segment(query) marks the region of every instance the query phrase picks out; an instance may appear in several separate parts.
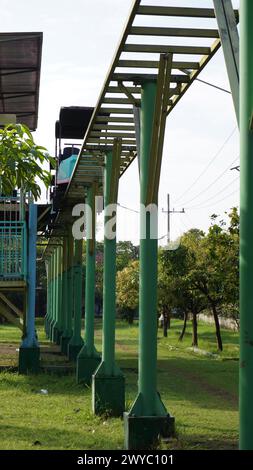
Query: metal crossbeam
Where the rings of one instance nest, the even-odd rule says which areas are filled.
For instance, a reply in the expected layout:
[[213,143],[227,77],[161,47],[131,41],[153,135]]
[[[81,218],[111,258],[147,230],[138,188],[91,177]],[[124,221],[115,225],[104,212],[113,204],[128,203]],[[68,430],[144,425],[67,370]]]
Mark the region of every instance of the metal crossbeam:
[[156,118],[154,122],[151,145],[151,154],[147,189],[146,206],[152,203],[157,203],[160,175],[164,137],[168,103],[168,96],[169,94],[167,84],[169,82],[172,66],[172,54],[168,55],[161,55],[160,59],[159,70],[157,85],[157,92],[155,108],[155,114]]
[[114,141],[112,156],[112,173],[110,189],[109,198],[109,204],[115,204],[117,203],[118,193],[118,185],[120,173],[121,154],[122,140],[119,138],[115,138]]
[[231,0],[214,0],[214,4],[217,21],[226,64],[230,84],[234,105],[238,123],[239,125],[239,34],[237,28],[236,17],[233,9]]

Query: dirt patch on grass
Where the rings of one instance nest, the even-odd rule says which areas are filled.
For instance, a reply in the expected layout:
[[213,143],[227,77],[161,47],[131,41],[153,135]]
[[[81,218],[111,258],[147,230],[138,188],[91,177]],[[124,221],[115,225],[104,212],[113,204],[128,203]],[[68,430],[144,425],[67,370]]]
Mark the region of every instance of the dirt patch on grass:
[[236,408],[238,405],[238,397],[234,394],[214,385],[210,383],[198,374],[192,371],[181,366],[176,366],[169,364],[169,371],[173,373],[173,375],[178,376],[180,375],[182,378],[193,383],[197,385],[199,389],[213,396],[223,399],[224,401],[228,401]]
[[[44,368],[44,366],[58,365],[65,366],[69,366],[70,364],[67,357],[61,354],[60,347],[56,345],[54,345],[47,343],[49,344],[40,344],[40,350],[41,364]],[[18,366],[18,354],[19,344],[0,343],[0,365],[5,366]]]

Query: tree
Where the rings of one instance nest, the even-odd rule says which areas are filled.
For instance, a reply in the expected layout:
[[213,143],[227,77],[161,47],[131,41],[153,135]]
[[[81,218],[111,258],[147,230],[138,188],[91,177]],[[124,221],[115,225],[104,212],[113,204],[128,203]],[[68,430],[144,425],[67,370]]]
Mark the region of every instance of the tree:
[[199,239],[197,245],[192,237],[187,234],[182,241],[193,254],[195,261],[190,273],[192,287],[196,289],[205,297],[212,312],[215,324],[218,350],[222,351],[223,347],[219,321],[219,314],[226,303],[231,302],[236,302],[238,295],[239,276],[238,265],[238,244],[239,230],[238,226],[239,220],[237,212],[233,210],[230,216],[230,226],[227,230],[226,223],[222,220],[218,221],[218,216],[214,214],[211,218],[212,224],[206,236]]
[[229,214],[230,223],[228,227],[229,241],[229,257],[226,252],[225,254],[223,262],[226,263],[226,273],[224,285],[224,302],[223,315],[229,318],[232,318],[237,325],[238,330],[239,328],[239,241],[240,221],[238,212],[237,208],[233,208]]
[[35,180],[37,179],[47,187],[51,184],[51,173],[43,168],[44,163],[50,163],[53,167],[56,161],[50,156],[45,148],[35,144],[32,134],[26,126],[21,123],[16,125],[6,125],[4,129],[0,129],[0,158],[1,162],[0,171],[0,192],[6,195],[11,195],[14,189],[21,189],[25,192],[31,192],[36,201],[42,192],[39,183]]
[[128,322],[131,323],[133,322],[134,314],[138,306],[139,302],[139,261],[131,261],[129,265],[122,270],[117,273],[116,287],[117,297],[117,304],[120,310],[123,317],[127,318]]
[[[163,280],[164,292],[163,294],[164,300],[167,296],[167,302],[169,302],[172,310],[179,312],[183,312],[184,318],[184,322],[182,331],[178,340],[182,340],[186,329],[187,320],[190,312],[192,315],[192,346],[198,346],[197,321],[197,315],[206,308],[206,302],[203,295],[199,291],[192,283],[191,275],[195,262],[195,246],[204,235],[200,230],[191,230],[182,238],[181,243],[178,249],[174,251],[161,251],[159,258],[161,265],[159,278]],[[187,237],[191,243],[183,244]],[[191,244],[192,249],[189,248]]]
[[133,245],[131,241],[120,241],[117,243],[116,252],[116,259],[117,271],[120,271],[126,267],[127,267],[130,262],[139,259],[139,247],[134,245]]

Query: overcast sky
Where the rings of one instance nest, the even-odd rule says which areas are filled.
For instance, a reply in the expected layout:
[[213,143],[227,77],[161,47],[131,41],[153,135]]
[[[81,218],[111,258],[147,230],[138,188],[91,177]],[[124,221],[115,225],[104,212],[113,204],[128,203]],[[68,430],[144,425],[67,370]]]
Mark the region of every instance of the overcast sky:
[[[1,32],[42,31],[44,36],[43,43],[38,130],[34,133],[36,141],[54,153],[54,126],[61,106],[95,106],[133,0],[45,0],[41,1],[29,0],[1,0],[0,28]],[[177,237],[184,231],[194,226],[206,230],[209,224],[209,217],[214,212],[221,215],[233,206],[238,205],[239,195],[239,173],[229,168],[238,164],[239,150],[238,131],[231,96],[196,81],[167,119],[167,123],[159,197],[160,203],[160,216],[159,227],[160,237],[166,233],[166,214],[162,214],[162,208],[166,209],[167,193],[171,195],[172,205],[177,211],[185,207],[186,214],[172,215],[172,237]],[[139,188],[137,166],[135,161],[120,181],[119,203],[138,211],[139,197]],[[229,87],[222,51],[219,51],[199,77],[228,89]],[[138,241],[138,214],[120,208],[118,218],[118,238]],[[157,0],[157,5],[179,5],[212,7],[212,0]],[[154,4],[154,0],[144,0],[145,4]],[[239,0],[232,1],[235,7],[239,7]],[[223,144],[232,133],[232,135],[222,150]],[[219,155],[214,160],[215,154],[220,151]],[[208,165],[214,159],[213,164]]]

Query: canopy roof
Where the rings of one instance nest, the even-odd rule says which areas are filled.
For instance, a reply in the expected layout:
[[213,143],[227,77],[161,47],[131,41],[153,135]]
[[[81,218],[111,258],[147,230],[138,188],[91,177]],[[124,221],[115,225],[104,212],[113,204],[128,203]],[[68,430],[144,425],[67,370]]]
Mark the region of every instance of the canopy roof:
[[33,132],[37,127],[40,76],[43,33],[39,32],[34,32],[24,33],[21,32],[17,33],[0,33],[0,113],[13,114],[17,115],[17,122],[26,124]]

